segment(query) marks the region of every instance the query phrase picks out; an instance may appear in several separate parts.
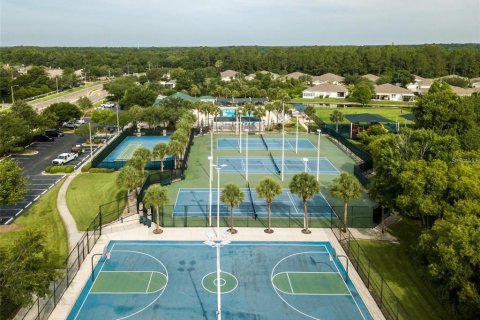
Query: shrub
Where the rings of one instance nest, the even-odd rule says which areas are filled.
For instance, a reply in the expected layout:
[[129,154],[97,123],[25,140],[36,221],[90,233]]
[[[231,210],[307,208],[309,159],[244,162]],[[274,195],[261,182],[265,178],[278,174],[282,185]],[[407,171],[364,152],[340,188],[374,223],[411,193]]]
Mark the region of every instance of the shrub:
[[81,168],[81,172],[88,172],[90,169],[92,165],[92,164],[93,163],[89,162],[87,163]]
[[93,173],[111,173],[116,171],[114,169],[102,168],[92,168],[88,170],[90,171],[88,172]]
[[64,165],[62,166],[50,166],[45,168],[45,172],[48,173],[54,174],[57,173],[72,173],[74,170],[74,166]]

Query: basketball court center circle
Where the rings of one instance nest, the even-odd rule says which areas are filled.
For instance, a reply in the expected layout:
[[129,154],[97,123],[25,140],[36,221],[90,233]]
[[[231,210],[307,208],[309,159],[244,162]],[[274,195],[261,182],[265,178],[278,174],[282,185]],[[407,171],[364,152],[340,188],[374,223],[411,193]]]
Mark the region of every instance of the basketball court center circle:
[[[222,294],[230,293],[236,289],[238,285],[238,280],[233,274],[226,272],[221,271],[220,276],[220,290]],[[202,277],[202,285],[205,290],[211,293],[217,294],[217,283],[218,285],[217,276],[217,272],[212,272]]]

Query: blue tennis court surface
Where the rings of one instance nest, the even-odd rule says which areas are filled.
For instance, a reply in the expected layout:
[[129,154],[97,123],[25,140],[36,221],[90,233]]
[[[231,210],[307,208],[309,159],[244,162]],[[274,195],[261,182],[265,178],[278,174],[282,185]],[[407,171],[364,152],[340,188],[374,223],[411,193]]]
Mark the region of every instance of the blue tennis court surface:
[[[335,254],[330,242],[242,242],[231,243],[221,248],[221,275],[220,284],[223,319],[306,320],[340,319],[345,320],[372,319],[365,305]],[[217,302],[216,259],[216,249],[197,241],[109,241],[108,250],[111,254],[110,259],[101,258],[95,267],[93,281],[89,277],[67,320],[160,319],[216,319]]]
[[159,143],[164,143],[168,144],[170,140],[170,136],[127,136],[103,161],[110,161],[127,160],[131,158],[135,150],[141,147],[144,147],[152,151],[155,145]]
[[[178,192],[173,214],[176,215],[200,216],[207,217],[209,213],[208,207],[209,203],[209,188],[180,188]],[[303,200],[296,195],[290,192],[289,189],[284,189],[282,194],[273,200],[271,206],[271,217],[303,217],[304,213],[303,208]],[[234,208],[234,216],[245,216],[253,217],[255,213],[259,216],[267,217],[268,211],[265,200],[260,198],[256,195],[255,188],[251,187],[252,201],[250,200],[250,196],[247,188],[241,189],[244,194],[244,201],[238,208]],[[316,217],[329,218],[335,214],[333,210],[323,195],[319,193],[307,201],[308,209],[310,215]],[[212,208],[211,212],[217,213],[217,189],[212,187]],[[230,216],[230,207],[220,202],[219,211],[221,216]],[[224,189],[220,189],[220,196],[222,191]],[[254,209],[251,206],[253,201]]]
[[[274,157],[275,165],[270,157],[248,157],[248,165],[249,173],[256,174],[278,174],[282,169],[282,158],[277,156]],[[217,157],[217,165],[227,165],[222,170],[222,172],[231,172],[244,173],[246,168],[246,157],[233,156],[229,157]],[[283,169],[284,173],[291,174],[305,172],[305,163],[302,157],[285,157]],[[339,172],[335,166],[325,157],[320,157],[319,172],[321,174],[339,174]],[[308,157],[306,172],[314,174],[317,172],[317,157]]]
[[[217,150],[239,150],[239,144],[240,140],[237,138],[217,138]],[[255,137],[248,137],[248,148],[252,150],[266,150],[265,145],[261,138]],[[268,147],[268,150],[282,150],[282,138],[264,138],[265,142]],[[316,147],[308,139],[304,138],[298,138],[298,150],[316,150]],[[296,150],[296,139],[292,138],[285,138],[285,150]],[[243,135],[242,140],[242,149],[246,148],[247,139]]]

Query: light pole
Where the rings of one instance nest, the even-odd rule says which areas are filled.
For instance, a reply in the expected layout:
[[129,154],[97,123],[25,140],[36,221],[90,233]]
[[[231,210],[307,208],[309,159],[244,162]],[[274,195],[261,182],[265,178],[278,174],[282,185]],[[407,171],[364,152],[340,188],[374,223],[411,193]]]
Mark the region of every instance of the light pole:
[[117,136],[120,132],[119,125],[119,103],[117,100],[116,111],[117,127]]
[[93,157],[93,153],[92,138],[91,128],[91,124],[89,121],[88,125],[89,123],[89,130],[90,146],[90,152],[91,150],[90,157],[90,161],[92,161]]
[[307,173],[307,167],[309,159],[306,157],[303,158],[304,166],[304,172]]
[[208,240],[203,243],[217,249],[216,250],[216,271],[217,301],[217,310],[216,312],[217,316],[217,320],[221,320],[222,316],[221,311],[221,286],[220,279],[221,281],[220,273],[221,275],[220,252],[220,248],[230,243],[231,242],[227,239],[227,235],[225,232],[221,240],[218,235],[217,241],[213,240],[214,235],[210,233],[206,236],[208,236]]
[[239,115],[239,152],[242,153],[242,120],[241,116],[242,118],[241,112]]
[[209,215],[209,225],[211,228],[211,216],[212,198],[212,181],[213,161],[213,157],[211,156],[208,157],[209,163],[209,211],[208,209]]
[[248,139],[249,129],[247,129],[249,128],[245,129],[246,135],[246,181],[248,181]]
[[320,158],[320,143],[321,129],[317,129],[318,135],[317,153],[317,177],[316,177],[318,182],[319,180],[319,176]]
[[299,129],[299,125],[298,114],[296,117],[296,140],[295,149],[295,153],[298,154],[298,141]]
[[18,85],[15,85],[11,86],[11,92],[12,104],[16,103],[15,102],[14,95],[14,87],[18,87]]
[[221,169],[227,166],[226,164],[221,164],[223,165],[213,165],[217,170],[217,239],[220,239],[220,227],[219,223],[220,219],[219,220],[220,214],[220,175]]
[[282,112],[283,116],[282,127],[282,154],[281,173],[281,177],[282,183],[284,180],[284,158],[285,140],[285,131],[284,126],[285,120],[284,103],[282,103]]

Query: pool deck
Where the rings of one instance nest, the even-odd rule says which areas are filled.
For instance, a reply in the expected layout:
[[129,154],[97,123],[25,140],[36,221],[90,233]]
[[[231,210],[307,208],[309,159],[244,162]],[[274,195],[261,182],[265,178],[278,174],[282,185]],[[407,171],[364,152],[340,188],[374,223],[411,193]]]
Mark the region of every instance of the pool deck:
[[[69,287],[66,291],[49,318],[51,320],[62,320],[67,318],[69,313],[81,292],[87,280],[91,275],[91,267],[90,262],[93,254],[101,253],[110,240],[127,240],[134,241],[139,240],[164,241],[205,241],[207,238],[207,233],[211,231],[216,231],[216,227],[208,228],[165,228],[163,233],[159,235],[153,234],[154,227],[149,228],[138,223],[138,216],[134,215],[129,221],[120,222],[107,226],[102,229],[102,235],[94,247],[81,266],[76,276]],[[289,241],[293,242],[300,241],[329,241],[338,254],[346,254],[329,228],[311,228],[312,232],[309,236],[302,233],[300,228],[275,228],[274,234],[267,234],[263,232],[263,228],[237,228],[238,233],[228,238],[232,241]],[[363,300],[373,319],[385,319],[383,315],[365,286],[354,268],[350,266],[349,271],[349,277],[355,286],[359,294]],[[220,232],[224,232],[227,228],[221,227]],[[343,258],[340,262],[345,266]]]

